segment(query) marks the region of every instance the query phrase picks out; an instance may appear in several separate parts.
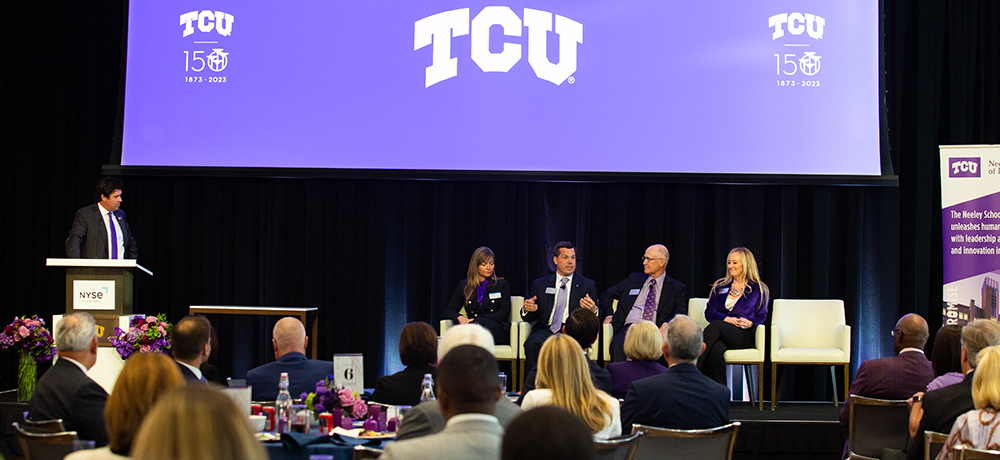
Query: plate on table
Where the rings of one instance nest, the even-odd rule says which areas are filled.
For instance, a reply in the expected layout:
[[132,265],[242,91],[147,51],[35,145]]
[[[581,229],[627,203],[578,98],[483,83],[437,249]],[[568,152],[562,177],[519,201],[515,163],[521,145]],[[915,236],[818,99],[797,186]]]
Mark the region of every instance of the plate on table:
[[393,439],[396,437],[396,433],[392,432],[379,432],[365,431],[361,428],[357,428],[348,430],[340,427],[335,427],[330,433],[331,435],[336,434],[344,438],[348,438],[362,440],[380,440]]

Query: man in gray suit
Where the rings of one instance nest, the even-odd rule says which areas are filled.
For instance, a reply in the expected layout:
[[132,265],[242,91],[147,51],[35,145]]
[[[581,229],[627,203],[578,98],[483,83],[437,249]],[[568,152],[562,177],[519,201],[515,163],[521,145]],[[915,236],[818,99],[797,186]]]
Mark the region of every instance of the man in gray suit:
[[[430,435],[442,431],[445,427],[445,419],[438,401],[427,401],[416,406],[405,413],[397,434],[398,441]],[[454,347],[465,344],[473,345],[483,348],[493,356],[495,348],[493,338],[490,332],[481,326],[472,324],[454,326],[448,329],[441,338],[438,347],[438,359],[443,359]],[[503,396],[496,404],[495,414],[501,425],[505,427],[522,412],[520,408]]]
[[401,459],[455,460],[478,459],[498,459],[504,429],[494,415],[496,402],[502,398],[503,392],[500,386],[496,361],[492,354],[480,347],[472,345],[461,345],[451,350],[440,362],[437,371],[438,402],[447,421],[445,429],[436,434],[389,444],[379,458],[384,460]]

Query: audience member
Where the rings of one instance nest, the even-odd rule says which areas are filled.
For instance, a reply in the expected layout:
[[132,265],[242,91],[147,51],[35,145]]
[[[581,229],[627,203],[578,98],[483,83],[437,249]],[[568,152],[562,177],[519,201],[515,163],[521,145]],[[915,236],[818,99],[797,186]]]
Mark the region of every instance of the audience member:
[[543,406],[530,410],[515,419],[506,429],[502,442],[500,460],[596,460],[597,458],[590,427],[575,415],[561,408],[553,406]]
[[259,366],[247,372],[247,384],[252,387],[252,399],[256,401],[268,401],[276,399],[281,373],[289,373],[289,393],[295,397],[302,393],[315,391],[317,383],[333,373],[333,363],[328,361],[308,359],[305,354],[309,340],[303,325],[296,317],[285,317],[278,320],[273,329],[272,340],[273,349],[276,361]]
[[537,388],[526,393],[522,403],[522,410],[526,411],[538,406],[553,405],[567,410],[581,418],[591,429],[595,439],[607,439],[621,435],[620,407],[617,400],[606,393],[595,389],[591,381],[587,364],[588,360],[581,352],[577,342],[570,337],[562,334],[556,334],[547,339],[541,350],[539,361],[537,367]]
[[945,325],[940,328],[936,335],[931,356],[932,367],[935,377],[928,385],[927,392],[961,382],[964,378],[961,363],[961,343],[962,327],[957,325]]
[[[653,321],[659,326],[673,318],[677,314],[686,314],[688,300],[685,285],[665,274],[665,268],[669,260],[669,252],[665,246],[657,244],[647,248],[642,259],[644,272],[631,274],[624,280],[602,293],[599,304],[603,310],[604,323],[612,323],[614,334],[610,346],[610,360],[614,362],[625,361],[624,344],[625,336],[629,327],[644,320]],[[614,299],[619,300],[617,310],[611,312]]]
[[993,320],[977,319],[961,328],[960,352],[961,366],[964,377],[962,382],[922,394],[918,392],[913,399],[910,420],[910,439],[907,449],[907,459],[920,460],[924,458],[924,440],[926,431],[949,432],[958,416],[975,408],[972,393],[973,381],[978,362],[977,357],[980,351],[988,347],[1000,345],[1000,324]]
[[211,323],[209,323],[210,329],[210,343],[211,351],[208,359],[205,360],[199,367],[200,370],[203,376],[208,382],[221,386],[226,386],[227,384],[226,380],[222,378],[221,374],[216,366],[212,364],[209,360],[213,360],[218,354],[219,347],[218,336],[216,331]]
[[[445,418],[439,401],[428,401],[419,404],[407,411],[397,432],[397,440],[403,440],[416,438],[440,432],[445,428]],[[453,349],[461,345],[473,345],[483,348],[493,356],[495,349],[493,338],[489,331],[482,327],[474,324],[452,326],[441,337],[438,347],[438,356],[441,360]],[[521,413],[521,409],[506,398],[502,398],[496,403],[495,414],[501,425],[506,426]]]
[[109,446],[92,450],[76,451],[65,458],[68,460],[119,460],[128,458],[134,439],[145,417],[163,393],[175,387],[184,385],[185,381],[176,365],[167,355],[159,353],[136,353],[129,357],[117,378],[113,391],[108,398],[104,413],[106,427],[109,437]]
[[132,457],[137,460],[183,459],[188,460],[268,460],[267,454],[250,426],[246,415],[239,410],[233,400],[217,389],[198,385],[185,385],[171,389],[163,395],[146,417],[133,443]]
[[390,443],[379,458],[383,460],[402,459],[415,460],[426,459],[440,460],[495,459],[499,457],[501,442],[504,428],[494,415],[496,402],[502,398],[503,392],[500,386],[496,361],[492,354],[483,348],[473,345],[461,345],[451,350],[440,362],[437,374],[437,398],[447,423],[445,429],[433,435]]
[[[855,377],[850,387],[850,394],[872,398],[898,400],[907,398],[924,389],[934,377],[930,361],[925,356],[923,350],[929,335],[927,323],[924,318],[916,314],[907,314],[898,321],[892,332],[896,356],[867,360],[861,363],[856,372]],[[840,421],[846,438],[848,436],[850,396],[841,408]],[[849,439],[844,446],[844,459],[848,453]]]
[[666,329],[661,352],[670,366],[665,373],[635,381],[631,384],[621,410],[624,433],[631,433],[634,424],[677,429],[703,429],[721,426],[729,423],[730,395],[729,389],[701,373],[696,366],[697,358],[705,349],[702,330],[694,320],[685,315],[676,315]]
[[392,375],[380,377],[371,396],[370,401],[393,405],[406,405],[413,406],[420,403],[421,384],[425,374],[435,374],[434,366],[437,362],[437,337],[433,328],[425,322],[414,322],[406,325],[402,331],[399,344],[399,353],[400,359],[405,369]]
[[629,361],[611,363],[606,366],[612,377],[612,396],[624,399],[632,382],[666,372],[667,368],[657,362],[662,357],[662,336],[655,324],[649,321],[643,321],[629,328],[626,336],[623,349]]
[[[585,309],[577,309],[570,314],[563,327],[563,333],[575,339],[586,355],[587,351],[597,339],[601,325],[597,317]],[[594,388],[610,394],[612,390],[612,381],[610,372],[588,359],[587,363]],[[522,404],[525,395],[536,387],[537,365],[536,369],[532,369],[525,378],[522,390],[517,405]]]
[[979,363],[972,384],[972,396],[975,408],[959,416],[952,427],[943,448],[937,457],[938,460],[949,460],[954,458],[954,446],[959,444],[975,448],[995,450],[1000,448],[1000,388],[1000,346],[990,346],[980,351],[977,357]]
[[201,364],[208,360],[211,352],[211,327],[209,321],[202,315],[188,315],[181,319],[171,330],[171,353],[176,362],[178,367],[182,374],[189,383],[195,383],[208,384],[207,380],[203,375],[200,369]]
[[98,339],[94,318],[85,312],[66,315],[56,325],[54,337],[58,353],[58,360],[39,380],[29,404],[28,419],[35,421],[62,419],[66,431],[76,431],[80,439],[95,441],[96,447],[103,447],[109,442],[103,416],[108,395],[104,389],[87,375],[87,371],[95,365],[97,359]]

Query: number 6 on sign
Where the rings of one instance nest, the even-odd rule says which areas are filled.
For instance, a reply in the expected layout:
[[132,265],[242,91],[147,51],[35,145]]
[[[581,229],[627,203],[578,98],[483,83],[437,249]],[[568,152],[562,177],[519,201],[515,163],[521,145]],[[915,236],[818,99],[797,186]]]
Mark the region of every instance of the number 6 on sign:
[[363,377],[364,373],[363,362],[363,354],[335,354],[333,360],[335,384],[351,390],[352,392],[360,394],[364,392],[364,384]]

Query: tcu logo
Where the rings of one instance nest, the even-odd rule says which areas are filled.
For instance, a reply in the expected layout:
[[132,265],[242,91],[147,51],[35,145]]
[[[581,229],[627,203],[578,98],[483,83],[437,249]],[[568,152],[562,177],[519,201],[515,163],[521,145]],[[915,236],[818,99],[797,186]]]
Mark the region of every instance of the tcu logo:
[[[555,14],[555,32],[559,37],[559,64],[552,64],[546,56],[547,32],[552,31],[553,13],[525,8],[523,21],[507,6],[487,6],[471,22],[471,59],[485,72],[508,72],[522,57],[521,44],[503,43],[503,52],[490,53],[489,32],[492,25],[501,25],[505,36],[522,37],[522,25],[528,29],[527,49],[528,62],[539,78],[560,85],[577,70],[577,44],[583,44],[583,26],[577,21]],[[450,78],[457,76],[457,58],[451,57],[451,38],[470,34],[469,8],[464,8],[439,13],[416,21],[414,25],[414,51],[432,44],[432,64],[425,69],[425,88]]]
[[793,35],[800,35],[804,32],[808,32],[809,36],[814,39],[822,39],[825,22],[824,18],[813,14],[794,12],[774,15],[769,18],[769,27],[774,28],[772,39],[775,40],[784,36],[785,32],[784,26],[787,22],[787,30]]
[[981,177],[980,168],[980,158],[976,157],[977,158],[953,158],[949,159],[949,177]]
[[202,12],[193,11],[180,15],[180,25],[185,26],[182,37],[186,37],[194,33],[194,29],[193,24],[196,23],[199,30],[205,33],[209,32],[214,28],[221,36],[229,36],[232,31],[232,27],[234,20],[234,16],[220,11],[203,10]]

